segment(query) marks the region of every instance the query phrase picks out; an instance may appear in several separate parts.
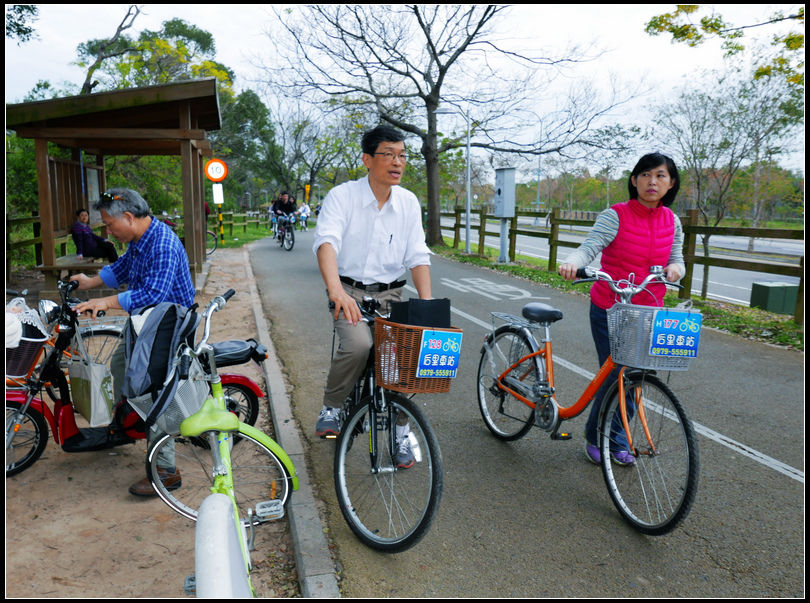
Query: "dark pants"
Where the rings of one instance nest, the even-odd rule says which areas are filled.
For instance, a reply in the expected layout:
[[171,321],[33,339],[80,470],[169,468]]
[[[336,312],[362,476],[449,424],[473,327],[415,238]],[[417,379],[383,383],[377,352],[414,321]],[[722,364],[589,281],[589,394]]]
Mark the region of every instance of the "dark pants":
[[105,259],[111,263],[117,262],[118,256],[114,243],[110,241],[104,241],[98,243],[97,247],[93,250],[84,254],[85,257],[88,256]]
[[[596,349],[600,368],[610,355],[610,345],[606,311],[598,307],[592,302],[590,306],[590,318],[592,335]],[[597,434],[599,415],[607,390],[617,381],[620,368],[616,368],[608,377],[595,396],[585,428],[585,435],[587,442],[598,447]],[[617,414],[612,423],[612,435],[610,436],[614,443],[610,450],[619,450],[628,446],[620,418]],[[627,409],[628,420],[634,415],[635,403],[628,399]]]

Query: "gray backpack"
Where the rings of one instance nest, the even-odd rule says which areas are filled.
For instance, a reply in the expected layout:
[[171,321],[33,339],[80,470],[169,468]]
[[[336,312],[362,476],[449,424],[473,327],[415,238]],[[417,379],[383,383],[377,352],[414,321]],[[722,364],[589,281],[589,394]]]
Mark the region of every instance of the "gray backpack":
[[174,303],[164,302],[135,310],[125,329],[126,373],[121,393],[137,408],[149,408],[148,415],[144,417],[147,427],[151,427],[166,409],[175,396],[179,381],[176,366],[179,360],[178,351],[182,343],[193,347],[195,333],[201,319],[196,312],[196,304],[189,309]]

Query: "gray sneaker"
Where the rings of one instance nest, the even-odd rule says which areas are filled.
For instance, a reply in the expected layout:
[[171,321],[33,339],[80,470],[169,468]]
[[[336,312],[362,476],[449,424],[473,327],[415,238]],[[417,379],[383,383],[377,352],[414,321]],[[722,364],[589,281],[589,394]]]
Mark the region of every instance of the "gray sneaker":
[[397,450],[394,456],[394,464],[396,468],[405,469],[412,467],[415,463],[415,459],[411,447],[410,438],[406,435],[405,437],[397,439]]
[[329,407],[323,407],[319,415],[316,427],[316,436],[321,437],[336,437],[340,432],[340,410]]

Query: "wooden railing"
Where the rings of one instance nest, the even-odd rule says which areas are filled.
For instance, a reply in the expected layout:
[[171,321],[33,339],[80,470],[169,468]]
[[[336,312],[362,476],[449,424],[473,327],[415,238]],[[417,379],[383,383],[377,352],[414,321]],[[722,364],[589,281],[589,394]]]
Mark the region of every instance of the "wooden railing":
[[[681,298],[691,298],[691,285],[695,265],[714,266],[795,277],[800,279],[798,295],[794,319],[798,324],[803,324],[804,302],[804,255],[797,265],[783,262],[711,256],[705,256],[698,251],[697,235],[718,235],[791,240],[804,240],[804,230],[759,228],[709,227],[697,225],[697,210],[692,210],[684,216],[680,216],[685,236],[684,253],[686,272],[681,282],[683,288],[679,294]],[[521,211],[514,217],[508,219],[508,255],[510,262],[515,260],[517,235],[549,239],[549,256],[548,269],[556,271],[558,264],[558,253],[560,248],[580,246],[581,242],[564,240],[560,237],[563,226],[575,226],[591,228],[599,212],[567,212],[557,208],[550,213],[542,212]],[[485,206],[472,212],[471,221],[478,219],[477,227],[471,224],[472,244],[477,233],[479,255],[484,256],[486,236],[499,237],[501,232],[487,229],[499,225],[500,219],[490,215]],[[454,248],[458,248],[461,240],[461,231],[464,227],[464,208],[457,207],[454,212],[443,212],[441,216],[454,217]],[[521,228],[518,224],[518,217],[534,218],[543,224],[540,228]]]

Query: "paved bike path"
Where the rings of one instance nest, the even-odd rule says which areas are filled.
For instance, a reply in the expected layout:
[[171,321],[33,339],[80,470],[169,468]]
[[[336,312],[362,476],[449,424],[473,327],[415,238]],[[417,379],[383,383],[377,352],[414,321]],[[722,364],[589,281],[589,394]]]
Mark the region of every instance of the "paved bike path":
[[[536,430],[518,443],[495,442],[482,425],[473,390],[478,349],[486,327],[460,316],[464,334],[462,369],[448,395],[418,397],[437,431],[445,463],[445,491],[439,516],[425,540],[412,550],[398,555],[381,555],[357,543],[335,506],[332,473],[333,442],[318,440],[312,434],[331,352],[331,328],[322,281],[311,249],[311,233],[297,234],[295,250],[286,253],[271,241],[254,242],[249,251],[265,316],[273,320],[272,333],[303,439],[307,441],[316,504],[323,504],[330,544],[336,548],[341,591],[348,596],[722,596],[799,596],[803,591],[802,515],[803,483],[743,457],[727,446],[701,436],[701,483],[695,508],[682,529],[659,539],[641,537],[620,521],[607,496],[599,468],[586,463],[581,448],[582,416],[571,424],[574,442],[556,444]],[[803,355],[716,333],[707,333],[704,359],[685,374],[672,374],[672,385],[695,421],[803,471],[803,426],[794,413],[801,405]],[[435,296],[452,298],[454,307],[486,323],[490,309],[519,314],[524,299],[516,297],[520,291],[551,298],[546,302],[564,309],[566,320],[554,331],[555,351],[573,366],[596,368],[587,326],[587,299],[473,267],[437,259],[432,270]],[[556,375],[566,404],[585,387],[585,377],[561,365]]]
[[263,311],[247,248],[244,248],[244,262],[248,278],[248,282],[259,341],[268,348],[268,360],[263,363],[277,441],[287,453],[293,462],[299,479],[299,490],[294,492],[287,506],[287,515],[294,541],[296,564],[302,597],[332,598],[340,596],[334,565],[325,534],[324,526],[319,515],[308,472],[304,446],[299,435],[287,392],[287,387]]

